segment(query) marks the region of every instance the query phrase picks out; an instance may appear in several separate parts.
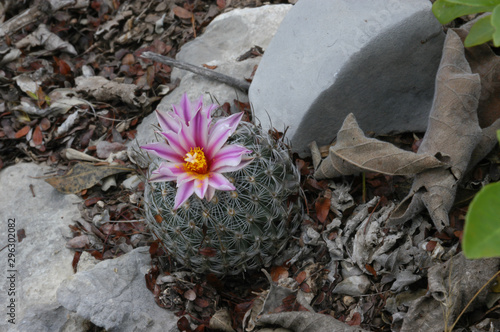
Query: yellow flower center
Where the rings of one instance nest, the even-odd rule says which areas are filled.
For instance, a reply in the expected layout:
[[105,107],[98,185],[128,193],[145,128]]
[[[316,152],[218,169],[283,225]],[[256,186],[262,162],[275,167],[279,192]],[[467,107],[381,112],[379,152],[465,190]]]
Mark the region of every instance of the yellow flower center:
[[205,174],[207,171],[207,163],[206,158],[204,153],[200,147],[194,147],[196,148],[191,148],[190,152],[186,154],[186,158],[184,158],[185,163],[184,165],[186,170],[200,174]]

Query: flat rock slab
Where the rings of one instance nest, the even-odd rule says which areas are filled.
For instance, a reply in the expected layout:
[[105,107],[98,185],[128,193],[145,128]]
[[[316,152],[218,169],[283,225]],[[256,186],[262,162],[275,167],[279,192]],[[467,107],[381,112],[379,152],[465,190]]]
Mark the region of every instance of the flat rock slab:
[[441,26],[431,12],[431,2],[427,0],[300,0],[286,16],[268,47],[260,64],[250,88],[249,96],[255,115],[262,123],[265,128],[272,126],[282,131],[286,126],[294,150],[303,155],[309,154],[308,146],[313,139],[321,145],[331,143],[347,114],[354,113],[364,131],[379,134],[390,134],[409,131],[425,131],[433,96],[435,76],[441,56],[444,37]]
[[[0,260],[3,264],[0,273],[1,283],[0,304],[2,308],[1,331],[63,331],[68,324],[68,311],[59,305],[56,298],[56,291],[62,281],[73,274],[72,266],[73,252],[65,248],[66,240],[62,234],[70,235],[68,225],[72,224],[72,219],[80,216],[77,204],[82,200],[75,195],[62,195],[42,179],[34,178],[45,175],[50,168],[34,164],[23,163],[8,167],[0,172],[0,218],[1,222],[0,235],[2,245],[11,245],[0,252]],[[5,314],[11,312],[10,303],[13,298],[15,306],[12,311],[16,313],[14,317]],[[8,322],[11,317],[15,319],[15,325]],[[25,238],[18,237],[19,233],[25,233]],[[9,253],[12,254],[9,261]]]
[[[192,41],[184,45],[175,58],[199,66],[205,65],[216,66],[215,71],[243,80],[251,76],[254,66],[258,64],[262,57],[249,58],[242,61],[236,61],[240,56],[256,45],[266,49],[278,27],[292,5],[269,5],[255,8],[236,9],[218,16],[208,25],[204,33]],[[180,85],[168,95],[164,97],[158,106],[159,110],[167,111],[171,109],[171,105],[179,103],[183,94],[186,92],[191,100],[197,100],[202,94],[206,104],[213,103],[223,104],[228,101],[234,110],[234,99],[244,102],[248,101],[247,94],[227,85],[184,71],[174,68],[171,79],[181,78]],[[156,115],[152,113],[138,126],[136,139],[130,146],[129,152],[134,156],[138,146],[159,140],[154,133],[154,127],[157,123]]]
[[157,306],[151,292],[146,288],[145,275],[151,266],[151,261],[148,247],[141,247],[115,259],[100,262],[92,269],[78,273],[64,281],[57,293],[57,299],[67,309],[75,312],[80,316],[89,320],[99,327],[103,327],[110,332],[135,332],[146,331],[150,332],[177,331],[177,318],[173,313]]

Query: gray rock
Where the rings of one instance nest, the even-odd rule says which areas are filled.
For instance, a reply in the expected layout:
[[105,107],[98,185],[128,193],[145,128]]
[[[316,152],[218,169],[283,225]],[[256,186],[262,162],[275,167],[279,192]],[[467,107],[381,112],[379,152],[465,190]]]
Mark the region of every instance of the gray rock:
[[385,134],[409,131],[425,131],[433,96],[435,76],[441,56],[444,37],[441,26],[431,12],[431,2],[427,0],[300,0],[286,16],[267,49],[260,64],[250,88],[249,97],[256,117],[261,121],[264,128],[272,126],[282,131],[287,126],[293,149],[303,155],[309,154],[308,144],[315,139],[321,145],[331,143],[347,114],[354,113],[364,131]]
[[[260,62],[261,57],[250,58],[243,61],[235,60],[241,55],[256,45],[266,49],[270,41],[287,12],[291,9],[292,5],[269,5],[256,8],[236,9],[218,16],[208,25],[204,33],[192,41],[184,45],[176,57],[179,60],[191,63],[200,66],[204,64],[217,65],[216,71],[242,80],[251,76],[254,66]],[[227,85],[187,72],[174,68],[172,74],[172,79],[181,78],[180,85],[168,95],[164,97],[158,106],[159,110],[170,110],[172,104],[179,104],[182,95],[186,92],[191,100],[197,100],[202,94],[206,104],[213,102],[221,105],[228,101],[232,106],[234,99],[244,102],[248,101],[248,96],[244,93]],[[142,166],[146,165],[147,161],[141,161],[141,156],[137,155],[138,146],[158,140],[153,129],[157,122],[156,116],[153,111],[138,127],[136,138],[129,146],[129,155]]]
[[352,276],[347,278],[343,280],[336,286],[332,292],[336,294],[341,294],[353,296],[357,296],[364,295],[369,289],[370,285],[370,281],[366,275],[361,275],[359,276]]
[[92,269],[80,272],[65,280],[57,292],[57,300],[67,309],[76,312],[79,316],[88,319],[98,326],[103,327],[110,332],[169,331],[177,331],[177,317],[171,312],[157,306],[151,293],[146,287],[145,280],[145,275],[150,267],[151,263],[148,247],[139,247],[129,253],[112,260],[101,261]]
[[[17,164],[3,170],[0,174],[0,219],[2,223],[0,238],[4,244],[15,244],[0,251],[0,261],[4,264],[0,273],[1,285],[0,301],[2,308],[6,308],[13,298],[15,302],[15,325],[8,323],[7,319],[0,320],[0,331],[64,331],[70,324],[69,319],[73,321],[78,318],[68,316],[69,311],[60,306],[56,298],[56,291],[62,281],[73,274],[72,266],[73,252],[65,248],[66,240],[62,234],[69,234],[68,225],[72,223],[72,219],[81,216],[77,205],[81,200],[77,196],[60,194],[42,179],[35,178],[44,175],[50,168],[33,164]],[[17,233],[24,230],[26,237],[19,242]],[[72,331],[85,331],[85,326],[73,327]],[[12,235],[8,234],[13,234],[15,242],[10,241]],[[8,278],[13,275],[12,284]],[[8,260],[9,253],[14,255]],[[13,227],[8,228],[10,222]]]

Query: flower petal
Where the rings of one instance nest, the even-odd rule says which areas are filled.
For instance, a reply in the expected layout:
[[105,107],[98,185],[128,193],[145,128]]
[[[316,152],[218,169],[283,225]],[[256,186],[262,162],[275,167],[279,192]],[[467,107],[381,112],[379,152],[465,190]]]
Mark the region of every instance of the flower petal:
[[189,137],[194,147],[199,147],[203,148],[207,146],[209,126],[210,126],[210,117],[206,117],[206,110],[199,110],[190,121],[189,126],[184,128],[185,135]]
[[171,148],[181,156],[184,157],[190,150],[190,148],[186,141],[185,141],[180,137],[183,130],[183,128],[178,132],[180,133],[170,132],[162,132],[161,134],[166,138],[167,138],[169,144]]
[[226,127],[220,127],[211,133],[208,138],[206,153],[205,154],[208,160],[212,160],[226,142],[230,135],[230,129]]
[[221,190],[227,191],[230,190],[234,190],[236,189],[232,183],[225,177],[221,174],[217,173],[211,173],[211,175],[209,178],[209,186],[210,186],[216,189]]
[[178,162],[182,162],[183,160],[183,156],[181,155],[169,145],[165,143],[161,142],[155,142],[157,143],[152,143],[141,146],[142,149],[147,150],[152,152],[159,157],[165,159],[169,161]]
[[236,129],[244,113],[240,112],[241,113],[234,114],[228,117],[223,118],[217,121],[212,127],[209,134],[217,130],[221,127],[226,127],[230,129],[230,135],[232,135]]
[[177,132],[180,128],[180,126],[179,119],[172,116],[172,112],[163,112],[156,110],[156,115],[161,128],[164,131],[170,131]]
[[242,158],[238,165],[234,166],[222,166],[217,169],[216,172],[219,173],[233,172],[241,169],[249,165],[254,159],[254,158],[249,157],[251,158]]
[[205,195],[207,191],[207,189],[209,185],[209,177],[207,176],[205,177],[199,177],[195,179],[194,184],[194,191],[197,196],[202,199]]
[[215,193],[215,188],[214,188],[210,186],[209,185],[205,194],[205,197],[207,201],[211,201]]
[[178,183],[177,193],[175,198],[174,209],[176,209],[189,199],[189,198],[194,192],[194,181],[190,181],[184,183],[180,185]]
[[238,166],[241,161],[243,154],[247,154],[253,152],[243,146],[237,145],[226,145],[221,148],[213,157],[211,164],[210,170],[219,172],[219,168],[226,166]]

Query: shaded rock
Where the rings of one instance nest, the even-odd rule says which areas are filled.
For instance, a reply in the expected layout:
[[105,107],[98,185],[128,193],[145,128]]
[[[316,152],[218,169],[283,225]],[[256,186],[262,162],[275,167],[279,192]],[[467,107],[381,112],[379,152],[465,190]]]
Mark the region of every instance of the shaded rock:
[[358,276],[352,276],[345,279],[340,282],[335,288],[332,292],[336,294],[343,294],[347,295],[356,296],[364,295],[369,289],[370,285],[370,281],[366,275],[360,275]]
[[57,299],[64,307],[91,321],[96,325],[110,331],[118,331],[122,332],[133,331],[177,331],[177,317],[171,312],[163,309],[156,305],[152,293],[147,289],[144,277],[150,267],[151,262],[148,247],[139,247],[129,253],[112,260],[102,261],[90,270],[79,272],[63,282],[57,292]]
[[[14,244],[0,252],[1,261],[12,266],[4,266],[1,272],[2,288],[0,295],[0,303],[4,309],[14,298],[15,311],[15,325],[9,324],[6,319],[0,320],[0,331],[64,331],[70,320],[79,322],[71,331],[85,331],[85,326],[77,325],[83,322],[76,317],[69,317],[69,311],[60,306],[56,298],[56,291],[62,281],[73,274],[72,266],[73,252],[65,248],[66,240],[62,234],[70,235],[68,225],[72,224],[72,219],[81,216],[76,204],[81,201],[77,196],[60,194],[49,184],[35,177],[43,176],[50,168],[33,164],[18,164],[3,170],[0,174],[0,200],[2,207],[0,211],[0,218],[3,222],[0,231],[0,236],[6,244]],[[24,231],[26,238],[18,237]],[[15,255],[8,260],[8,253]]]
[[[184,45],[176,57],[179,60],[191,63],[199,66],[206,64],[217,67],[215,71],[240,79],[249,78],[254,68],[260,61],[262,57],[249,58],[242,61],[235,60],[256,45],[266,49],[271,39],[285,15],[290,9],[292,5],[269,5],[255,8],[236,9],[218,16],[210,23],[203,34],[192,41]],[[174,68],[172,74],[172,79],[181,78],[180,85],[168,95],[164,97],[157,109],[166,111],[171,109],[171,105],[179,103],[184,92],[186,92],[191,100],[197,100],[202,94],[206,104],[213,102],[221,105],[228,101],[234,109],[234,99],[244,102],[249,101],[246,94],[227,85],[211,80]],[[143,120],[137,129],[136,139],[130,144],[129,153],[139,164],[145,166],[147,162],[141,161],[137,156],[138,146],[158,140],[155,135],[153,126],[158,124],[154,112]]]
[[285,18],[263,57],[250,88],[249,95],[255,116],[260,120],[265,128],[272,126],[281,131],[289,125],[288,133],[293,149],[303,155],[309,154],[308,144],[315,139],[320,145],[330,144],[347,114],[354,113],[362,129],[380,134],[425,130],[434,92],[434,82],[442,51],[444,36],[441,26],[431,12],[431,3],[426,0],[360,1],[338,0],[300,0]]

